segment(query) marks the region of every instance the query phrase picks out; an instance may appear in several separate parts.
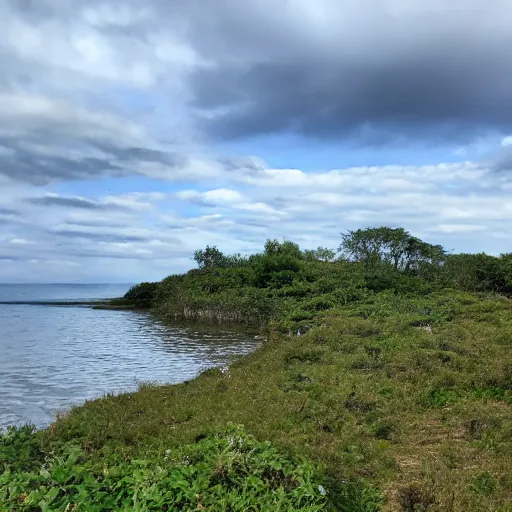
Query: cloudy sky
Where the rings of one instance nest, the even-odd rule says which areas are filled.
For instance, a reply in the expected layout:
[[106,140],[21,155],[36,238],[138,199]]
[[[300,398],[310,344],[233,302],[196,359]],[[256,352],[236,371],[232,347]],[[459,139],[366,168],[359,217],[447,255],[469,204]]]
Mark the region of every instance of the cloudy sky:
[[157,279],[192,266],[192,251],[210,244],[230,253],[259,251],[266,238],[290,239],[307,248],[339,245],[339,232],[371,225],[403,226],[421,238],[455,251],[485,251],[492,254],[512,251],[512,58],[512,0],[282,0],[180,0],[0,0],[0,282],[131,282]]

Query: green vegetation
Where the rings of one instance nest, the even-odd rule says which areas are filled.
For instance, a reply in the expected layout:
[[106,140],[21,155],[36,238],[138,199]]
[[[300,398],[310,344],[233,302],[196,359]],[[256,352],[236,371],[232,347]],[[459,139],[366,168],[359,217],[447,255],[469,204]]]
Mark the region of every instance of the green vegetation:
[[[226,256],[211,246],[194,254],[199,269],[133,288],[124,301],[144,299],[156,314],[168,319],[245,323],[264,330],[267,340],[258,351],[235,362],[226,373],[212,368],[190,382],[169,386],[142,386],[138,392],[93,400],[61,417],[45,432],[14,428],[0,440],[0,496],[11,510],[224,510],[461,511],[511,511],[512,494],[512,302],[506,295],[512,291],[512,255],[446,254],[441,247],[424,243],[401,229],[373,228],[343,235],[340,259],[327,250],[303,251],[291,242],[267,241],[263,254]],[[242,438],[243,449],[230,439]],[[187,455],[192,462],[181,464]]]
[[[126,460],[120,456],[112,456],[100,463],[86,456],[81,447],[68,445],[60,455],[51,457],[44,465],[31,471],[23,470],[23,464],[12,454],[2,462],[6,469],[0,479],[0,501],[7,510],[82,510],[87,511],[106,510],[123,512],[129,510],[189,510],[234,511],[261,510],[303,510],[309,512],[325,510],[327,503],[326,492],[312,466],[306,462],[292,459],[282,455],[268,443],[261,443],[245,433],[242,428],[229,425],[226,431],[164,453],[149,460]],[[24,441],[31,431],[11,429],[3,442],[3,448]]]

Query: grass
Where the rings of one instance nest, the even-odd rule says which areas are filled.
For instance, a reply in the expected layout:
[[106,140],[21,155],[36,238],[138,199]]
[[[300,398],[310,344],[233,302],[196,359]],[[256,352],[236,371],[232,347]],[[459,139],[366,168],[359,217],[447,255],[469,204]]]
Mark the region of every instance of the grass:
[[[499,296],[471,294],[447,290],[426,296],[415,295],[393,297],[383,292],[366,301],[318,313],[302,336],[289,336],[280,332],[280,324],[268,324],[267,341],[258,351],[234,363],[227,373],[211,369],[190,382],[167,386],[144,385],[137,392],[93,400],[58,418],[50,428],[38,434],[27,449],[26,440],[21,443],[25,450],[16,474],[37,469],[38,455],[59,454],[73,444],[92,465],[119,459],[129,464],[123,471],[130,472],[136,460],[162,461],[167,450],[185,450],[199,442],[210,443],[229,424],[244,425],[246,431],[260,441],[270,441],[277,457],[311,461],[312,469],[308,482],[319,482],[329,492],[307,506],[350,511],[511,511],[512,495],[512,301]],[[267,508],[265,484],[254,510],[303,510],[287,501],[279,508]],[[13,460],[13,447],[5,443],[0,460]],[[232,506],[217,509],[212,505],[206,510],[251,510]],[[175,510],[202,510],[196,505]],[[40,510],[15,507],[11,510]],[[75,510],[116,510],[105,508]]]

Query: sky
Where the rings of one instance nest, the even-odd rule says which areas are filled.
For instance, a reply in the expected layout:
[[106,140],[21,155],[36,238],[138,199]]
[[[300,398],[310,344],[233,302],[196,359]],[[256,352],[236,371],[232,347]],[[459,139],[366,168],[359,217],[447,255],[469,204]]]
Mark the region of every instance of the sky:
[[276,0],[119,0],[0,0],[0,282],[133,282],[158,279],[193,267],[193,250],[214,244],[226,253],[260,251],[266,239],[292,240],[304,248],[338,247],[342,232],[369,226],[405,227],[414,235],[454,252],[512,253],[512,58],[512,0],[282,0],[277,8]]

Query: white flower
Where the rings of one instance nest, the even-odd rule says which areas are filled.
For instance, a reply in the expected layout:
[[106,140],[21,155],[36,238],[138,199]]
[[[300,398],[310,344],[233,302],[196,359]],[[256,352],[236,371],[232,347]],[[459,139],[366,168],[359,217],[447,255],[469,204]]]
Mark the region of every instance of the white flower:
[[324,496],[328,493],[327,492],[325,488],[321,485],[318,485],[318,489],[321,495]]

